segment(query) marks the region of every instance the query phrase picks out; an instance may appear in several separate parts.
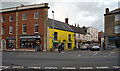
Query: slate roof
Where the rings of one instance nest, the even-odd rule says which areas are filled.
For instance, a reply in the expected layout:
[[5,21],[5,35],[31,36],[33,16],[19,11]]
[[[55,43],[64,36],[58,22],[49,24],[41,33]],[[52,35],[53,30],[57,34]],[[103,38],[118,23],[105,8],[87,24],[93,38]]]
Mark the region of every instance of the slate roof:
[[[54,28],[57,29],[67,31],[74,32],[71,27],[67,24],[66,23],[55,20],[54,21]],[[50,28],[53,28],[53,19],[48,18],[48,19],[50,23],[49,24]]]
[[75,33],[84,34],[86,34],[85,30],[83,28],[72,26],[70,24],[70,26],[73,30]]
[[103,15],[108,15],[118,13],[120,13],[120,8],[113,10],[106,14]]

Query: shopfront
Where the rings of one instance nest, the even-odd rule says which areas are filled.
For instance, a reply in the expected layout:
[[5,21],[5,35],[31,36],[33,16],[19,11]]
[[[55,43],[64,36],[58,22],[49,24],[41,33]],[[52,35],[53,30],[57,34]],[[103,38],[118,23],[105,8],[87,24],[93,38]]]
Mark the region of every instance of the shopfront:
[[109,36],[108,39],[108,46],[115,46],[120,48],[120,36]]
[[7,48],[15,48],[15,37],[8,37],[6,38],[7,44]]
[[40,47],[41,43],[41,39],[42,39],[40,35],[20,35],[20,48],[33,48]]

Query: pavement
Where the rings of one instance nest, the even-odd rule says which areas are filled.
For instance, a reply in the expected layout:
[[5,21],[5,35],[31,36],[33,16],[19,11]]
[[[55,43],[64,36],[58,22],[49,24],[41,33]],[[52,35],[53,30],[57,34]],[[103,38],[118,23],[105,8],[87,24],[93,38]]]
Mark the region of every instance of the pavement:
[[65,51],[60,52],[62,53],[54,52],[2,52],[2,66],[0,66],[1,69],[17,69],[15,68],[20,69],[120,69],[119,57],[120,53],[118,48],[114,48],[116,49],[102,50],[101,48],[101,51],[82,50]]

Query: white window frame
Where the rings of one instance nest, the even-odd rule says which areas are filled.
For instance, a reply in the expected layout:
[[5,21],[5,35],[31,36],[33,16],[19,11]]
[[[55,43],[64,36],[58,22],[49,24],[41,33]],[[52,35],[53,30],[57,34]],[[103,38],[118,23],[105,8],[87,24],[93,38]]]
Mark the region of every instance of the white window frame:
[[[9,26],[9,34],[13,34],[13,26]],[[12,27],[12,31],[11,31],[11,27]],[[12,33],[11,33],[12,32]]]
[[[5,33],[5,27],[3,26],[2,25],[1,30],[2,30],[1,33],[3,36]],[[4,28],[3,29],[3,27],[4,27]]]
[[[22,26],[22,34],[26,34],[27,32],[27,26],[28,25],[24,24]],[[24,32],[23,27],[26,26],[26,32]]]
[[116,25],[114,28],[114,34],[120,34],[120,25]]
[[22,15],[22,20],[27,20],[27,15],[28,14],[24,13]]
[[120,21],[120,15],[115,15],[115,21]]
[[[5,22],[5,17],[3,15],[1,18],[1,22]],[[3,19],[4,17],[4,21]]]
[[14,21],[10,19],[13,18],[13,15],[10,15],[9,17],[9,21],[12,22]]
[[[37,10],[35,13],[34,11],[34,19],[39,19],[39,13]],[[36,17],[36,13],[38,13],[38,16],[37,14],[38,17]]]
[[[37,33],[39,32],[39,24],[38,23],[35,23],[34,26],[34,33]],[[36,24],[38,25],[38,31],[36,32],[35,29]]]

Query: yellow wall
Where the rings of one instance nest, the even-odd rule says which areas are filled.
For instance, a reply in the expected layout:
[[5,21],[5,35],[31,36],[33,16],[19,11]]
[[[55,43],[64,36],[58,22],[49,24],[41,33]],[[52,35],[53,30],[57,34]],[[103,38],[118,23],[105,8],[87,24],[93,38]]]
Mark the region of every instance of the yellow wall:
[[[54,33],[55,32],[59,33],[57,34],[58,36],[58,41],[59,39],[61,43],[64,42],[65,44],[65,50],[71,50],[67,48],[68,45],[67,44],[69,41],[68,37],[70,33],[71,35],[72,45],[72,49],[74,49],[75,45],[75,39],[74,32],[71,32],[62,30],[54,29]],[[52,47],[52,39],[53,35],[52,37],[53,31],[53,29],[51,28],[49,28],[49,51]],[[66,42],[62,41],[65,40],[66,40]]]

